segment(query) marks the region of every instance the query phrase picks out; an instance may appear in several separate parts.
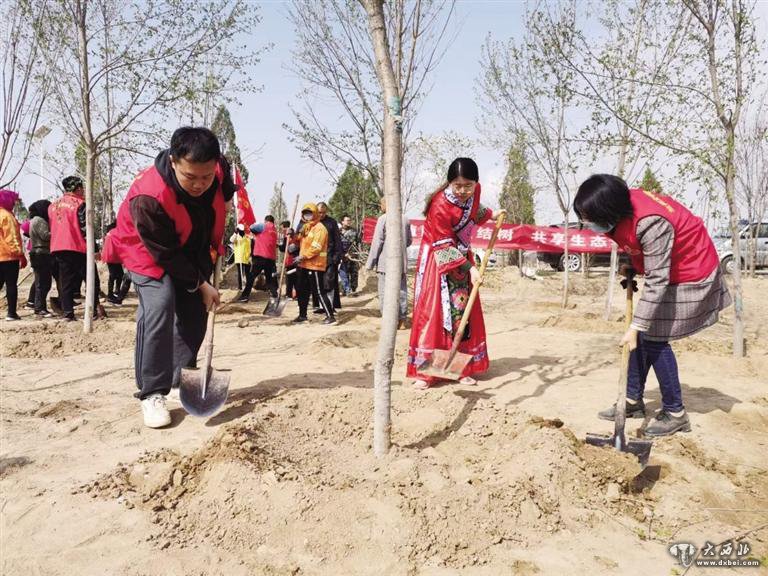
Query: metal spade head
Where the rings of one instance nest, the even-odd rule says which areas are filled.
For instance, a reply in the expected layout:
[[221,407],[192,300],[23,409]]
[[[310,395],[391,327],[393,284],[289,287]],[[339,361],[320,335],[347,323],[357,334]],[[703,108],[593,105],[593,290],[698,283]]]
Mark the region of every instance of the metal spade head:
[[227,400],[230,377],[228,373],[209,368],[207,378],[204,378],[204,370],[196,368],[185,368],[181,370],[180,385],[180,400],[185,410],[191,415],[198,417],[207,417],[216,413]]
[[431,358],[418,368],[418,373],[446,380],[450,380],[457,381],[461,379],[462,372],[472,358],[473,355],[456,352],[453,358],[450,358],[450,351],[437,349],[433,351]]
[[652,441],[643,439],[631,438],[627,440],[615,435],[605,435],[588,433],[586,437],[587,444],[599,447],[606,447],[613,448],[619,451],[629,453],[635,455],[644,469],[647,466],[652,446]]
[[281,316],[285,308],[288,300],[284,297],[271,298],[268,303],[263,312],[263,316],[264,315],[272,317],[277,317]]

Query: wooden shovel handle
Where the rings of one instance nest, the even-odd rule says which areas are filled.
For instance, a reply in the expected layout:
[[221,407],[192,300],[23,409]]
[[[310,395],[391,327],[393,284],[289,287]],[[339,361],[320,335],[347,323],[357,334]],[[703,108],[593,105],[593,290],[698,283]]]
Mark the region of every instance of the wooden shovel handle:
[[[445,365],[450,365],[456,354],[471,313],[473,306],[479,292],[481,282],[473,285],[469,298],[458,328],[454,336],[448,359]],[[479,270],[480,279],[482,282],[490,255],[494,246],[499,232],[506,218],[506,211],[502,211],[497,215],[496,224],[482,260]]]
[[[282,292],[283,287],[286,274],[286,265],[288,253],[288,241],[286,236],[285,238],[286,242],[285,246],[285,250],[282,263],[281,270],[278,287],[278,299],[280,299]],[[292,215],[291,220],[291,226],[294,227],[295,220],[299,202],[299,195],[297,194]]]
[[[626,417],[626,390],[628,379],[628,375],[630,356],[630,349],[629,344],[622,345],[620,373],[618,384],[618,391],[615,415],[615,429],[614,436],[618,445],[615,447],[620,450],[626,443],[624,432]],[[631,325],[633,316],[633,283],[634,271],[630,269],[626,277],[627,284],[626,291],[625,324],[625,331],[629,329]]]

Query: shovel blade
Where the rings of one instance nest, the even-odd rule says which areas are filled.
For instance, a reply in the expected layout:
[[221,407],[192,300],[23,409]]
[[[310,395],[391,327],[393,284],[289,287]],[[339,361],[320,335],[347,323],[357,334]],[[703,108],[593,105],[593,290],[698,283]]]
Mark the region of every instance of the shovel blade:
[[274,317],[278,317],[281,316],[284,310],[287,303],[286,298],[277,297],[279,298],[270,298],[268,303],[263,312],[263,315]]
[[446,380],[452,380],[457,381],[461,379],[462,372],[472,358],[471,354],[466,354],[457,352],[449,365],[449,360],[450,352],[446,350],[435,350],[429,360],[428,360],[418,368],[418,372],[430,376]]
[[207,417],[216,413],[226,402],[230,380],[229,374],[210,368],[207,385],[203,386],[203,370],[194,368],[185,368],[181,370],[180,385],[180,400],[184,408],[190,415],[198,417]]
[[652,446],[652,441],[648,440],[634,438],[630,438],[622,445],[616,446],[622,442],[615,436],[588,433],[586,437],[586,443],[598,447],[607,447],[619,450],[619,451],[632,454],[637,457],[643,469],[648,463]]

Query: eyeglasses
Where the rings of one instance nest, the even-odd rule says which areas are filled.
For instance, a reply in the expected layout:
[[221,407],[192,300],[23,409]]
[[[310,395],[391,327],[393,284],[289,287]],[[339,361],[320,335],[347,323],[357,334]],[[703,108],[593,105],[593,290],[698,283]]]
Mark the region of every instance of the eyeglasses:
[[465,184],[451,184],[452,189],[456,192],[462,192],[462,191],[466,193],[473,192],[475,187],[475,183],[469,183]]

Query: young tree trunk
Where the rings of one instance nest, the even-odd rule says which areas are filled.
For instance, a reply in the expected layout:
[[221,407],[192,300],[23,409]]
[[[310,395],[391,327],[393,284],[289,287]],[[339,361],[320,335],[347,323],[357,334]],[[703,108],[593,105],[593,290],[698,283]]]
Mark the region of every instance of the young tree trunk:
[[94,211],[93,192],[95,184],[97,153],[92,130],[90,101],[91,103],[89,60],[87,30],[87,4],[80,0],[75,1],[75,9],[78,39],[79,65],[82,106],[82,132],[86,153],[85,195],[86,211],[86,287],[83,330],[87,335],[92,329],[93,307],[95,284],[95,244],[93,220]]
[[569,254],[569,240],[568,217],[568,212],[565,210],[564,215],[565,228],[564,226],[564,269],[563,282],[562,307],[564,309],[568,306],[569,284],[569,272],[568,268]]
[[[618,264],[618,246],[615,242],[611,241],[610,270],[609,268],[608,288],[604,316],[605,321],[610,320],[612,309]],[[617,174],[620,178],[624,178],[629,141],[628,140],[629,127],[625,124],[621,128],[621,143],[619,149],[619,155],[617,169]],[[634,91],[634,83],[631,83],[631,90]]]
[[373,447],[375,455],[381,457],[388,453],[390,446],[391,423],[390,414],[391,390],[391,376],[399,313],[400,276],[404,273],[401,249],[402,239],[401,175],[402,143],[402,122],[400,97],[390,53],[382,0],[361,0],[368,15],[368,22],[376,60],[376,72],[385,104],[382,152],[383,162],[382,171],[384,192],[387,204],[386,237],[388,244],[384,295],[385,299],[374,373],[374,432]]
[[735,130],[731,125],[727,137],[726,173],[725,192],[728,205],[734,264],[732,278],[732,283],[734,306],[733,342],[733,355],[738,358],[745,356],[744,343],[743,292],[741,262],[742,257],[739,234],[739,223],[738,208],[735,196],[735,174],[734,170]]

